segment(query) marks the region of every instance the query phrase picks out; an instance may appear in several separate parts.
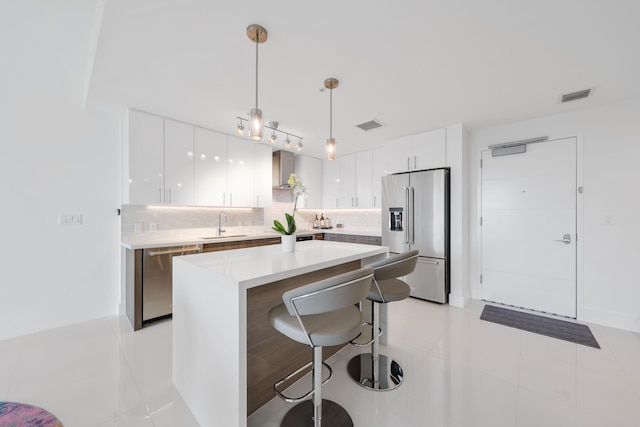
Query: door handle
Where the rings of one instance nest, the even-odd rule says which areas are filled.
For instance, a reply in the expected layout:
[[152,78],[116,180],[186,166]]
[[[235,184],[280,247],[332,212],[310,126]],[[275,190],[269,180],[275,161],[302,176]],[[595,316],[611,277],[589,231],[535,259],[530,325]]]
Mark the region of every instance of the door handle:
[[553,241],[565,243],[566,244],[570,244],[571,242],[571,235],[569,234],[564,234],[562,240],[555,240]]
[[407,188],[405,188],[405,198],[406,214],[404,219],[403,220],[404,224],[403,224],[405,235],[405,244],[409,244],[409,194],[410,190],[407,186]]

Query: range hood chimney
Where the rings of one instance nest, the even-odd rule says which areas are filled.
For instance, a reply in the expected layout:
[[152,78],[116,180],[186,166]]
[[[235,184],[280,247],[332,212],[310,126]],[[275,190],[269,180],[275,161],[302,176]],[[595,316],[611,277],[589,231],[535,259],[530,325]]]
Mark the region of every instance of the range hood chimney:
[[290,188],[288,181],[291,174],[294,173],[294,154],[291,152],[283,150],[273,151],[272,158],[272,184],[274,188]]

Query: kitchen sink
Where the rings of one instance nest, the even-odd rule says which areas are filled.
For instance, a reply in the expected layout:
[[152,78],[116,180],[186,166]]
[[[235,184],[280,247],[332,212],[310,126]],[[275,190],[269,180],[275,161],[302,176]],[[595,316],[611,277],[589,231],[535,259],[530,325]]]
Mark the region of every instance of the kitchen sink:
[[248,236],[245,234],[237,234],[233,235],[224,235],[214,236],[200,237],[200,239],[208,240],[226,238],[244,237]]

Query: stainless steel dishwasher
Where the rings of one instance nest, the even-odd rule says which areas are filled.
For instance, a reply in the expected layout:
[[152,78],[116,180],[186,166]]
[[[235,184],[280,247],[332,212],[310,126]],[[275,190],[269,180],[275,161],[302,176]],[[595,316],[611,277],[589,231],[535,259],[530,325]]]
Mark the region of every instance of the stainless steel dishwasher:
[[142,321],[146,322],[154,319],[168,316],[172,314],[172,258],[175,256],[193,254],[202,252],[202,245],[191,245],[187,246],[180,246],[149,249],[144,249],[143,258],[142,301]]

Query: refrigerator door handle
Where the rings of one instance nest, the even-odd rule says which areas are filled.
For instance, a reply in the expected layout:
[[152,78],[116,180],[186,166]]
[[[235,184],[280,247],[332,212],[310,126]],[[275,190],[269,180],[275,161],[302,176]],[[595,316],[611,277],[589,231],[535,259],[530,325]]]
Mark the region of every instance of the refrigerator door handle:
[[406,218],[404,219],[406,226],[404,227],[405,233],[405,244],[409,244],[409,227],[410,223],[409,210],[409,196],[410,190],[407,186],[405,189],[405,200]]
[[415,226],[414,221],[415,215],[415,189],[412,187],[410,187],[410,201],[411,205],[410,210],[410,229],[411,237],[410,244],[414,244],[415,242]]

